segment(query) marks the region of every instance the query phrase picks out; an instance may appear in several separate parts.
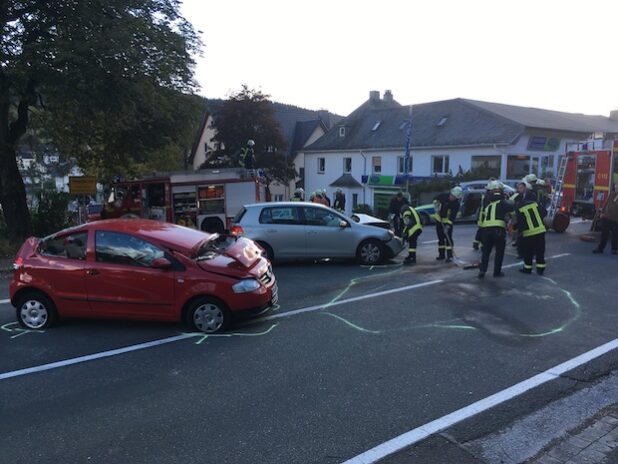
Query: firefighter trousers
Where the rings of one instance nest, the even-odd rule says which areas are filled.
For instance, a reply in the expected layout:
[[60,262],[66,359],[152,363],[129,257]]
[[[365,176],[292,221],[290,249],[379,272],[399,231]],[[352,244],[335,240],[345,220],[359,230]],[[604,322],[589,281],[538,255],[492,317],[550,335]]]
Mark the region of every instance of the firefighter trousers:
[[441,222],[436,222],[436,229],[438,240],[438,244],[439,258],[445,258],[445,252],[447,257],[452,258],[453,254],[453,248],[454,244],[452,235],[453,229],[452,225],[445,225]]
[[601,221],[601,240],[597,250],[603,251],[607,244],[609,238],[610,232],[612,236],[611,243],[611,250],[614,252],[618,250],[618,222],[603,218]]
[[524,263],[523,272],[527,273],[531,273],[533,268],[533,261],[536,261],[536,269],[538,274],[541,275],[544,273],[546,267],[545,258],[545,233],[541,233],[533,236],[525,237],[522,234],[519,238],[521,241]]
[[500,274],[504,257],[506,244],[506,230],[501,227],[491,227],[487,228],[483,228],[481,231],[480,237],[482,245],[482,257],[480,267],[480,273],[486,273],[489,265],[489,261],[492,250],[495,248],[493,275],[495,276]]
[[408,230],[404,231],[407,237],[408,245],[408,257],[412,259],[416,259],[416,254],[418,239],[422,232],[422,229],[420,229],[409,235]]

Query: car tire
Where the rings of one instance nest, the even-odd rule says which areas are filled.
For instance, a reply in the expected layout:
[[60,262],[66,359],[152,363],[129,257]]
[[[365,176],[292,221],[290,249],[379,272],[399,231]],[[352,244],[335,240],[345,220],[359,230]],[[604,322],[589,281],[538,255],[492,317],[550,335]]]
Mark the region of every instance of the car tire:
[[215,298],[209,297],[199,297],[191,302],[187,308],[186,317],[186,322],[192,330],[209,334],[212,334],[225,331],[229,327],[232,317],[231,313],[227,306],[221,301]]
[[274,260],[274,252],[271,246],[266,243],[261,241],[257,241],[256,243],[261,247],[263,248],[266,255],[266,258],[272,263]]
[[385,255],[384,245],[379,241],[374,239],[370,239],[362,242],[358,247],[356,256],[357,260],[360,264],[367,265],[373,265],[381,263],[384,259]]
[[426,213],[421,212],[419,215],[420,217],[421,223],[424,227],[425,226],[429,225],[431,221],[429,215]]
[[46,295],[41,292],[35,291],[28,291],[20,296],[16,302],[16,315],[19,325],[24,328],[30,330],[44,330],[50,327],[54,324],[58,317],[56,308],[52,300]]

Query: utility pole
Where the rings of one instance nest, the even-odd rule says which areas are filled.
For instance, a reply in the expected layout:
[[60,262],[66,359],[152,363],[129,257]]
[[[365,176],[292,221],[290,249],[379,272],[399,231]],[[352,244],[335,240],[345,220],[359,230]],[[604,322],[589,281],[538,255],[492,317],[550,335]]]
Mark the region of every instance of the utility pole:
[[406,195],[409,195],[409,175],[410,155],[411,145],[412,123],[412,105],[409,105],[409,115],[406,133],[405,151],[404,160],[404,169],[405,189]]

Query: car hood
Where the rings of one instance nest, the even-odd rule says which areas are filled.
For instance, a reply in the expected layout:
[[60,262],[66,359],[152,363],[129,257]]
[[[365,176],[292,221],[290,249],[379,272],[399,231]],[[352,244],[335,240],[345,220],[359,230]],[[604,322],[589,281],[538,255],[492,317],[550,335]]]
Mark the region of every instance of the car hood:
[[244,278],[253,277],[258,278],[268,270],[268,261],[263,257],[261,248],[252,240],[242,237],[223,248],[219,248],[211,253],[212,258],[198,261],[199,267],[206,271],[212,272],[225,275],[236,278]]

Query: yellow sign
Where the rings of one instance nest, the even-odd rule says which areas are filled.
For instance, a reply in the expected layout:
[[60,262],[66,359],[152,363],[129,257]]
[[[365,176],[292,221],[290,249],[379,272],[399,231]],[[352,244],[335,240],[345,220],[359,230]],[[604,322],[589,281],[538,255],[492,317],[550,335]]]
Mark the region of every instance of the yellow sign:
[[77,195],[96,195],[96,178],[89,176],[69,176],[69,190],[70,194]]

